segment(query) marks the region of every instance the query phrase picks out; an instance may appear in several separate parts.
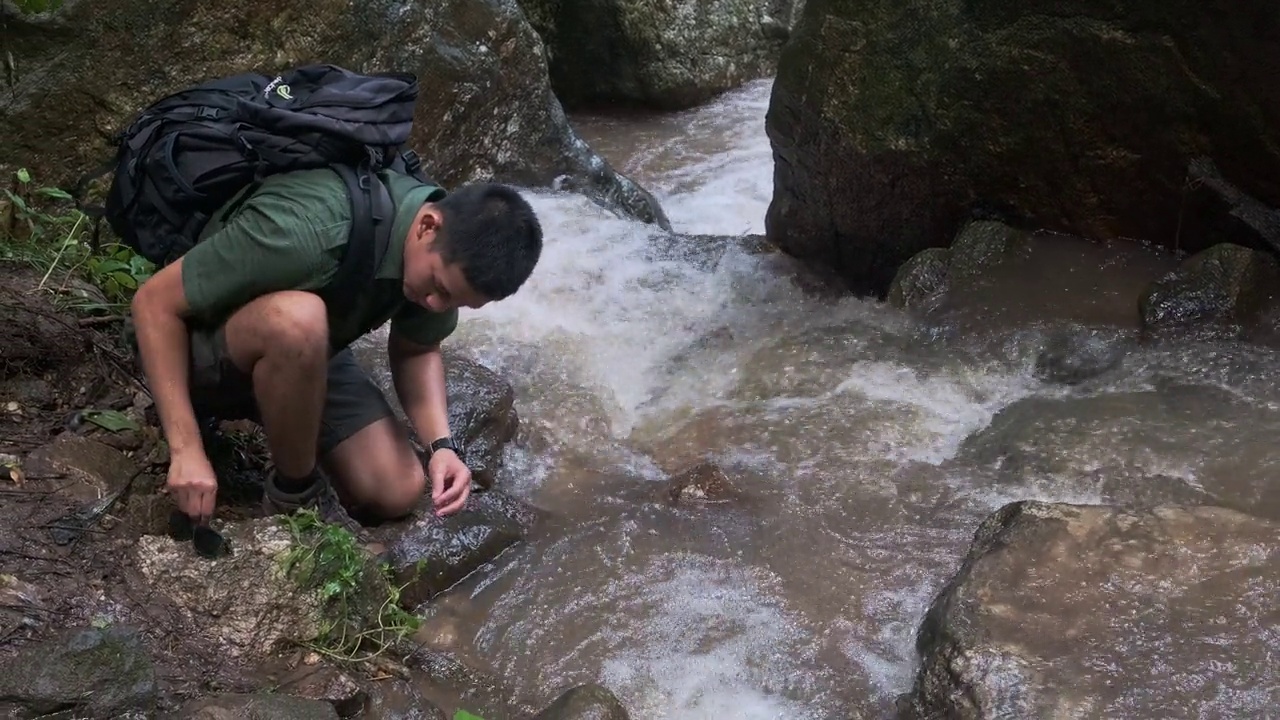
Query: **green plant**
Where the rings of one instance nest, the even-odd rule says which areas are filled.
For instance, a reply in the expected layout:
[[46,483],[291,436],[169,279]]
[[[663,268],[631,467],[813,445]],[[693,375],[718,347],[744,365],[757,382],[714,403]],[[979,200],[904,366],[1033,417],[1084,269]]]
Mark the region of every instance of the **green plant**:
[[397,586],[387,563],[375,563],[347,529],[323,522],[314,510],[302,510],[281,517],[281,521],[291,534],[293,545],[283,559],[285,572],[302,588],[316,592],[322,605],[321,625],[317,636],[307,644],[313,650],[335,659],[356,662],[371,660],[419,628],[422,620],[400,607],[400,596],[404,586]]
[[453,720],[485,720],[477,715],[471,713],[465,710],[460,709],[456,711]]
[[[0,259],[25,262],[42,273],[40,287],[54,292],[70,307],[84,311],[119,313],[125,309],[136,290],[156,269],[153,264],[124,245],[114,243],[98,246],[91,240],[92,221],[75,207],[66,207],[72,197],[61,188],[36,186],[26,168],[15,172],[10,188],[4,188],[0,206]],[[100,298],[73,291],[74,280],[83,280],[95,286],[102,293]]]

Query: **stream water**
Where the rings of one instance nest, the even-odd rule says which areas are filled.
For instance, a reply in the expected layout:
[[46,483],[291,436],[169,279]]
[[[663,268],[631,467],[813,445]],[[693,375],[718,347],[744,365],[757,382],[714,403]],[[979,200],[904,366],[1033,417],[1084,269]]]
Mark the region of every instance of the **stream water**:
[[[558,525],[439,601],[459,641],[539,705],[557,688],[594,680],[616,692],[636,720],[884,717],[915,671],[914,634],[928,602],[957,567],[980,520],[1014,499],[1120,502],[1204,499],[1280,518],[1280,496],[1266,486],[1278,463],[1272,442],[1280,430],[1280,400],[1270,351],[1190,341],[1132,350],[1110,373],[1077,387],[1044,382],[1034,372],[1036,354],[1056,329],[1089,325],[1106,343],[1124,343],[1132,337],[1137,289],[1173,262],[1137,247],[1105,248],[1066,238],[1041,238],[1029,261],[1009,270],[1000,290],[921,322],[878,302],[813,293],[791,261],[735,237],[762,231],[773,169],[764,123],[771,82],[763,80],[688,113],[647,118],[574,118],[578,131],[601,153],[656,193],[678,232],[727,236],[723,241],[685,241],[609,213],[576,196],[530,192],[548,238],[543,260],[526,289],[513,299],[465,315],[453,342],[513,381],[522,425],[520,442],[510,448],[500,486],[555,514]],[[667,506],[664,496],[669,473],[706,458],[723,468],[742,497],[724,504]]]

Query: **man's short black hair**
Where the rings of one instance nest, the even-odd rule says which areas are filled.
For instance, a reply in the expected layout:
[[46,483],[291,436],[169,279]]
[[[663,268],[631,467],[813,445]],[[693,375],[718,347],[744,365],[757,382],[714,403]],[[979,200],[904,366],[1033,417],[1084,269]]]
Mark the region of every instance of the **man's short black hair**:
[[435,239],[437,249],[447,263],[458,264],[470,287],[485,298],[496,301],[514,294],[529,277],[539,259],[542,245],[542,232],[539,220],[529,203],[513,188],[495,183],[472,183],[460,187],[435,203],[443,218]]

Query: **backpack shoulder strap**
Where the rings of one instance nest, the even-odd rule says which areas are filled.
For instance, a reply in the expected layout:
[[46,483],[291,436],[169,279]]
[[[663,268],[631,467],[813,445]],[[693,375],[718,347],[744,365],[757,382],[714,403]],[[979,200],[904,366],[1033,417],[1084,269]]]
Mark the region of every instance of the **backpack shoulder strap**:
[[355,168],[338,163],[332,167],[346,184],[352,208],[352,224],[347,245],[339,268],[333,279],[318,293],[327,303],[340,302],[359,293],[363,286],[373,279],[384,258],[389,246],[393,222],[392,212],[393,204],[386,186],[366,162]]

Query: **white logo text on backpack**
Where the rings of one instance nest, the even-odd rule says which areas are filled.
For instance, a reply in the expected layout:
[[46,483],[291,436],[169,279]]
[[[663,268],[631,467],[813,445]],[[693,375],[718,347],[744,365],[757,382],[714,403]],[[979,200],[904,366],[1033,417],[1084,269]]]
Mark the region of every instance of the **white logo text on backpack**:
[[263,92],[264,98],[268,98],[273,91],[280,97],[286,100],[292,100],[291,90],[288,84],[283,84],[283,76],[277,76],[265,87]]

